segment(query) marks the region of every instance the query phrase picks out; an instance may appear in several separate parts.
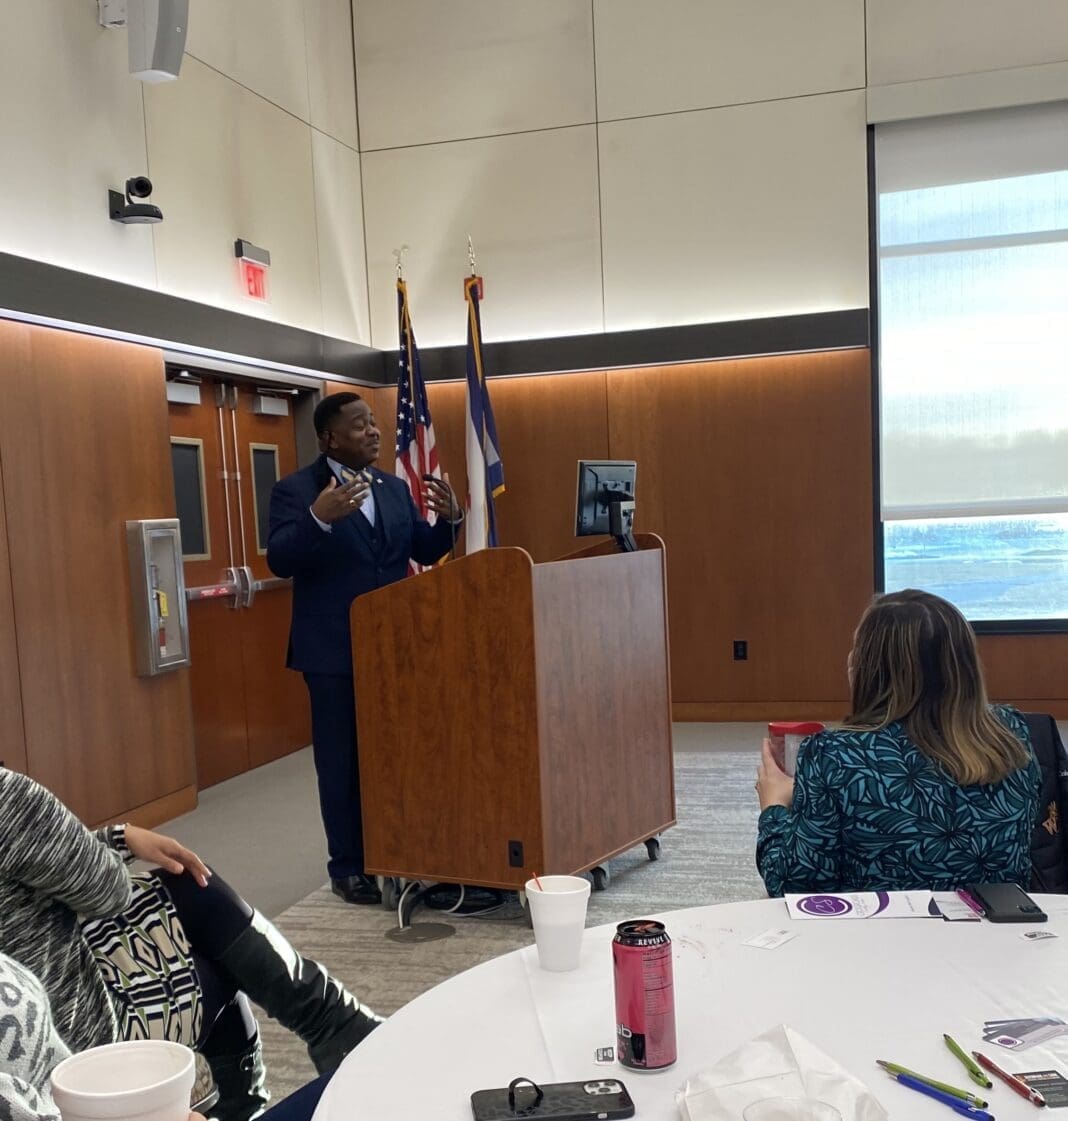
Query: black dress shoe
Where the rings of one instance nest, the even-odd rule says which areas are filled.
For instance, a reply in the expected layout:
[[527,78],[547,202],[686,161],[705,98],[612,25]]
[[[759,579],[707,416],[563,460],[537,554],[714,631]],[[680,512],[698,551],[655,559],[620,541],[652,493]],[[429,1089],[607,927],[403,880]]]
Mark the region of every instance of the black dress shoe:
[[374,879],[362,874],[331,880],[331,890],[346,902],[352,904],[367,904],[371,905],[382,904],[382,895]]

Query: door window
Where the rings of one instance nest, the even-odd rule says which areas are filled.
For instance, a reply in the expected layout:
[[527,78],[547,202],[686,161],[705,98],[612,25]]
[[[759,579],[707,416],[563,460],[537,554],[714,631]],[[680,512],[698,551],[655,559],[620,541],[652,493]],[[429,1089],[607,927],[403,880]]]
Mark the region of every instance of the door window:
[[206,510],[204,480],[203,442],[199,439],[171,437],[171,453],[177,514],[180,524],[183,560],[200,560],[210,558],[210,540]]
[[252,463],[252,478],[256,516],[255,522],[257,551],[261,555],[266,553],[269,523],[269,507],[271,491],[279,476],[278,445],[250,443]]

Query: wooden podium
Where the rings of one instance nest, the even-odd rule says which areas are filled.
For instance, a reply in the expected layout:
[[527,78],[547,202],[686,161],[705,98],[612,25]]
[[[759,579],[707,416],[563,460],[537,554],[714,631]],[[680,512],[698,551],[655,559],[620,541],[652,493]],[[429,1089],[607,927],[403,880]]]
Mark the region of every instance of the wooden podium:
[[658,536],[638,535],[639,552],[619,553],[611,540],[559,561],[537,564],[519,547],[484,550],[357,598],[351,611],[366,868],[371,874],[517,890],[535,873],[574,873],[589,869],[675,824],[664,550]]

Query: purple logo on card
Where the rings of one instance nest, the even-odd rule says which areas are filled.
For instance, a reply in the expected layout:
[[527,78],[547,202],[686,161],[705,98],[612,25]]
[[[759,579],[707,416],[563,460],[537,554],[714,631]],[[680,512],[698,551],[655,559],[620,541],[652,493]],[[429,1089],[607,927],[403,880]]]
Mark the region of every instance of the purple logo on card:
[[853,909],[852,904],[847,900],[839,896],[829,895],[814,895],[800,898],[796,905],[799,910],[807,915],[825,917],[836,917],[850,913]]

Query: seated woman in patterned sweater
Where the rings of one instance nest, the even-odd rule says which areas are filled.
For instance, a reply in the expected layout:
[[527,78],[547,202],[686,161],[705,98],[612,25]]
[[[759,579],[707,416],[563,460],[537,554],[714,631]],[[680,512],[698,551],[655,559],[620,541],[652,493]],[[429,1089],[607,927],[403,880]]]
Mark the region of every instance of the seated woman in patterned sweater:
[[[24,775],[0,768],[0,951],[28,968],[46,987],[59,1036],[73,1052],[123,1039],[162,1038],[184,1043],[206,1055],[221,1096],[213,1115],[221,1121],[247,1121],[264,1110],[268,1099],[258,1033],[245,994],[303,1040],[320,1074],[332,1070],[380,1021],[320,965],[298,955],[281,933],[196,856],[173,839],[133,826],[113,826],[93,834],[47,790]],[[147,875],[129,875],[124,862],[135,857],[159,866]]]
[[[47,995],[37,978],[16,961],[0,953],[0,1021],[4,1029],[0,1034],[0,1121],[63,1121],[52,1096],[50,1078],[52,1070],[71,1054],[56,1031]],[[324,1076],[300,1089],[263,1115],[263,1121],[310,1121],[329,1076]],[[201,1113],[189,1113],[188,1121],[206,1121]]]
[[1040,774],[1024,720],[1013,708],[989,706],[973,632],[961,613],[945,600],[923,591],[908,590],[876,597],[859,622],[848,664],[852,703],[844,727],[809,737],[800,744],[794,778],[787,776],[766,739],[756,784],[761,810],[758,826],[757,865],[769,894],[841,890],[957,889],[969,883],[1014,881],[1026,887],[1030,872],[1030,845],[1039,799]]

